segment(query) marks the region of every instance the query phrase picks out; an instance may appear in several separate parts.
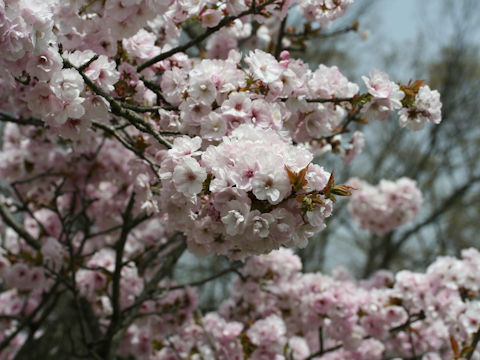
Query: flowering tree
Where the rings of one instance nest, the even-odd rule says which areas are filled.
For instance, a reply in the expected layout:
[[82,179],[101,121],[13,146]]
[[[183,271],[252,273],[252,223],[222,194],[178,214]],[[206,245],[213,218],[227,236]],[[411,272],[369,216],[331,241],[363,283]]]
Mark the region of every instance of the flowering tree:
[[[63,335],[65,344],[51,348],[43,356],[98,359],[420,359],[480,359],[476,346],[480,338],[480,252],[472,248],[463,251],[461,259],[439,257],[424,273],[379,271],[363,282],[340,270],[329,276],[318,273],[302,273],[300,260],[289,247],[304,248],[314,234],[324,229],[335,208],[336,196],[352,196],[350,205],[353,221],[379,235],[415,219],[423,198],[413,179],[385,180],[375,187],[356,178],[339,185],[331,170],[321,167],[321,154],[332,151],[340,155],[347,166],[363,148],[362,126],[369,121],[386,121],[393,111],[399,111],[399,126],[415,130],[441,122],[440,94],[420,80],[398,85],[376,68],[363,78],[365,92],[336,68],[323,65],[312,71],[302,60],[291,58],[288,49],[320,33],[345,12],[353,0],[317,1],[260,0],[196,1],[177,0],[29,1],[0,0],[1,119],[5,122],[0,167],[5,192],[0,197],[1,230],[0,257],[0,359],[26,358],[48,334],[48,324],[56,319],[67,301],[79,325]],[[176,284],[170,275],[186,249],[197,256],[212,254],[232,259],[232,266],[208,278],[189,284]],[[216,311],[202,312],[194,287],[230,272],[237,272],[229,296]],[[289,11],[304,16],[303,30],[286,25]],[[357,23],[340,32],[357,30]]]

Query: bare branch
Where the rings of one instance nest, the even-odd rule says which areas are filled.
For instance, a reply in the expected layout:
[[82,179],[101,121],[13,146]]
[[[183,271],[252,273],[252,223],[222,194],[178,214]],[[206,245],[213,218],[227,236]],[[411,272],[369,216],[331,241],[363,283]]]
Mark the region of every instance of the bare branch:
[[82,77],[86,85],[93,91],[107,100],[110,104],[110,109],[113,114],[122,117],[126,119],[139,130],[150,134],[161,144],[168,148],[172,148],[172,144],[156,131],[151,124],[140,116],[135,112],[122,106],[122,103],[115,99],[96,84],[87,76],[81,71],[67,60],[64,58],[64,67],[76,69]]
[[348,97],[346,98],[324,98],[306,99],[307,104],[308,103],[334,103],[336,104],[344,102],[350,102],[354,99],[352,97]]
[[95,127],[100,129],[104,131],[108,134],[115,137],[123,146],[132,152],[137,156],[143,160],[148,163],[153,173],[158,177],[157,169],[158,165],[154,163],[145,156],[141,151],[137,149],[120,135],[117,130],[107,125],[93,120],[92,125]]
[[38,239],[36,239],[17,221],[4,204],[0,202],[0,214],[3,219],[7,225],[14,229],[17,234],[22,238],[33,248],[37,250],[41,249],[41,245]]
[[480,325],[478,329],[474,335],[471,345],[470,344],[471,349],[465,357],[468,360],[472,359],[473,356],[476,348],[478,344],[480,341]]
[[225,275],[232,272],[236,272],[240,267],[241,269],[241,265],[237,265],[223,270],[213,275],[201,280],[196,281],[186,284],[169,287],[168,290],[172,290],[183,289],[186,287],[192,287],[204,285],[206,283],[212,280],[216,279]]
[[9,122],[15,123],[19,125],[29,125],[38,126],[42,127],[45,126],[44,122],[38,119],[32,118],[18,118],[9,113],[2,110],[0,110],[0,121]]
[[137,68],[137,72],[140,72],[146,68],[171,56],[177,53],[186,51],[188,49],[198,44],[222,28],[230,24],[231,22],[244,16],[257,13],[267,6],[272,4],[277,0],[269,0],[258,6],[250,8],[235,16],[229,16],[222,19],[219,24],[214,27],[209,28],[202,34],[188,42],[180,46],[175,47],[170,50],[160,54],[149,60],[141,64]]
[[279,31],[278,33],[276,45],[275,50],[275,55],[274,53],[275,58],[279,59],[281,53],[283,48],[282,46],[282,42],[285,35],[285,30],[287,19],[287,14],[282,21],[280,25]]

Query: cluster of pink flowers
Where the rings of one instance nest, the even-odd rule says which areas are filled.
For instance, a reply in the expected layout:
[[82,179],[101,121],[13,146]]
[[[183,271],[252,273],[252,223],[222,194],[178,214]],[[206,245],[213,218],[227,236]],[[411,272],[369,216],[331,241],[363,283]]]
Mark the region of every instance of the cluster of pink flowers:
[[311,0],[299,0],[298,3],[299,8],[305,18],[310,21],[314,21],[318,22],[321,27],[325,27],[330,25],[332,21],[342,16],[350,5],[353,3],[353,0],[323,0],[319,1]]
[[401,87],[397,84],[389,80],[388,75],[374,68],[370,74],[370,78],[363,76],[362,78],[367,87],[371,99],[362,109],[367,119],[375,119],[386,121],[393,110],[399,110],[399,123],[401,127],[406,127],[411,130],[422,130],[427,122],[431,122],[437,124],[441,122],[441,108],[440,95],[438,91],[430,89],[429,85],[423,85],[423,81],[417,81],[412,86],[408,85]]
[[[21,290],[34,290],[40,292],[52,286],[51,275],[64,266],[64,257],[67,253],[65,229],[61,222],[80,198],[77,189],[81,189],[86,199],[94,199],[85,210],[84,216],[92,222],[92,227],[85,229],[78,229],[70,236],[74,250],[86,254],[95,253],[77,273],[77,282],[82,296],[98,305],[99,294],[103,294],[103,305],[110,303],[106,295],[111,290],[106,279],[106,272],[113,271],[115,252],[106,248],[119,236],[118,226],[122,224],[121,209],[125,208],[129,198],[138,186],[139,179],[152,173],[145,164],[137,162],[135,156],[113,140],[92,139],[88,146],[74,150],[57,146],[55,135],[47,132],[34,134],[37,129],[8,124],[4,128],[3,150],[0,154],[0,177],[14,184],[17,192],[29,200],[31,215],[25,215],[24,225],[30,234],[40,240],[41,262],[36,257],[36,252],[10,228],[6,228],[2,248],[12,257],[0,257],[0,276],[7,286]],[[126,242],[125,259],[133,257],[152,245],[163,242],[166,228],[163,217],[159,216],[144,222],[129,235]],[[143,282],[139,279],[136,267],[132,264],[122,269],[122,306],[127,306],[142,289]],[[145,209],[141,208],[148,200],[136,202],[135,214],[139,214]],[[10,201],[10,207],[13,211],[18,206],[15,201]],[[25,261],[21,254],[30,254]],[[43,204],[52,204],[49,208]],[[97,270],[103,268],[104,272]]]
[[423,198],[421,192],[416,186],[416,182],[408,178],[403,177],[395,181],[381,180],[377,187],[356,178],[349,180],[349,185],[356,189],[353,192],[349,204],[349,211],[354,221],[363,229],[369,230],[380,235],[392,231],[392,230],[413,220],[417,215],[423,202]]
[[[91,121],[103,119],[108,110],[108,106],[96,94],[86,94],[84,81],[78,71],[74,69],[62,69],[62,59],[55,48],[49,48],[49,50],[34,59],[39,61],[29,70],[29,74],[36,77],[39,81],[31,81],[29,90],[25,98],[28,108],[33,116],[43,119],[49,125],[60,133],[63,137],[77,139],[85,136],[86,130],[90,125]],[[113,85],[119,80],[119,74],[115,67],[115,63],[102,54],[85,69],[85,74],[102,88],[109,91],[114,89]],[[76,66],[81,66],[94,57],[95,53],[91,51],[76,51],[72,53],[65,53],[64,57]]]
[[[23,1],[5,0],[0,3],[0,46],[3,55],[1,60],[2,68],[2,77],[7,76],[13,81],[12,75],[16,76],[20,75],[25,66],[32,66],[27,64],[32,62],[31,56],[38,55],[48,50],[49,43],[55,40],[53,32],[53,9],[56,4],[55,0],[42,1],[36,0],[27,2]],[[10,70],[14,74],[9,74]]]
[[[255,253],[264,253],[281,246],[306,246],[308,236],[324,228],[324,219],[332,213],[332,202],[318,193],[324,189],[330,176],[322,167],[311,163],[313,156],[307,149],[292,145],[288,137],[283,137],[271,129],[256,128],[251,124],[244,124],[239,126],[217,146],[211,145],[202,151],[202,138],[178,137],[161,163],[162,189],[159,202],[162,211],[168,213],[171,226],[186,231],[190,250],[198,255],[213,253],[239,255]],[[306,186],[294,192],[287,169],[297,174],[303,169],[307,169],[305,174]],[[304,211],[296,196],[317,194],[318,205]]]
[[399,122],[401,127],[406,127],[411,130],[422,130],[427,122],[431,122],[437,124],[441,122],[441,108],[440,95],[438,91],[430,89],[429,85],[425,85],[420,87],[414,101],[413,106],[406,108],[402,108],[399,112]]
[[[389,358],[407,358],[415,355],[425,360],[450,359],[452,355],[449,337],[453,336],[459,345],[468,346],[479,326],[480,303],[474,294],[478,294],[480,281],[480,253],[474,249],[463,250],[461,259],[442,257],[428,267],[425,273],[403,271],[396,274],[381,270],[367,280],[357,282],[344,270],[339,269],[330,276],[319,273],[301,273],[301,261],[291,250],[281,249],[269,254],[250,258],[242,271],[242,278],[235,279],[229,298],[221,304],[219,312],[193,315],[196,301],[192,289],[174,290],[176,295],[162,301],[164,305],[179,297],[176,308],[171,308],[171,318],[177,321],[160,321],[164,315],[153,316],[153,321],[139,320],[129,328],[123,344],[124,351],[140,358],[163,360],[170,359],[179,360],[186,356],[194,358],[239,359],[347,359],[370,360]],[[477,351],[471,359],[480,358]]]
[[[464,291],[479,292],[479,254],[474,249],[463,252],[463,260],[442,257],[425,273],[380,273],[361,283],[342,272],[331,275],[301,273],[301,260],[285,247],[306,247],[309,238],[326,226],[325,221],[332,213],[335,196],[350,195],[349,186],[335,184],[333,174],[316,163],[315,156],[330,151],[340,154],[347,165],[361,152],[365,141],[360,130],[344,136],[367,118],[385,120],[393,110],[400,110],[400,124],[414,130],[441,120],[439,94],[420,82],[401,86],[377,69],[363,79],[368,89],[365,95],[334,66],[320,65],[312,71],[304,61],[290,58],[287,31],[283,42],[275,45],[280,25],[295,2],[305,18],[323,28],[342,15],[354,0],[194,0],[45,0],[0,0],[0,118],[10,122],[2,127],[0,218],[0,359],[12,359],[23,343],[42,335],[47,304],[66,293],[90,305],[101,338],[97,344],[114,344],[98,353],[120,353],[151,360],[210,359],[314,359],[370,359],[421,354],[430,360],[451,356],[445,344],[449,334],[465,345],[478,325],[479,302],[463,296]],[[242,260],[280,248],[268,255],[249,258],[219,311],[200,314],[197,294],[192,288],[175,285],[168,277],[185,246],[197,256],[216,254]],[[351,209],[360,226],[381,234],[413,219],[423,199],[412,181],[404,178],[395,183],[384,181],[376,188],[355,179]],[[196,20],[203,32],[197,37],[188,24]],[[179,46],[182,29],[194,40]],[[195,44],[202,58],[190,56]],[[276,45],[276,56],[268,53]]]
[[362,79],[367,87],[368,93],[373,98],[362,110],[368,120],[372,119],[386,121],[393,110],[397,110],[402,108],[401,100],[405,97],[405,95],[398,85],[390,80],[388,75],[376,69],[373,69],[370,74],[370,78],[363,76]]
[[[343,269],[337,269],[331,276],[318,273],[301,273],[301,261],[291,250],[282,248],[269,254],[249,258],[241,272],[242,276],[234,280],[230,295],[219,307],[219,312],[212,312],[202,315],[197,309],[197,293],[191,288],[168,290],[176,284],[164,282],[159,284],[167,293],[156,300],[149,300],[142,305],[138,319],[127,329],[119,349],[122,354],[130,354],[139,359],[179,360],[188,354],[194,358],[243,359],[346,359],[373,360],[386,358],[420,356],[426,360],[451,359],[450,336],[462,347],[468,347],[480,324],[480,303],[476,297],[480,291],[480,252],[475,249],[463,250],[461,259],[441,257],[428,267],[425,273],[402,271],[396,274],[380,270],[367,280],[357,281]],[[4,338],[15,329],[16,321],[7,319],[31,313],[41,300],[41,292],[31,288],[25,288],[19,280],[0,296],[1,333]],[[79,290],[89,299],[96,292],[103,293],[107,280],[105,276],[114,263],[108,251],[100,251],[88,261],[93,270],[82,270],[77,273]],[[111,310],[108,297],[102,296],[91,302],[102,323],[107,325]],[[144,281],[128,274],[124,279],[123,292],[134,295]],[[0,275],[4,272],[8,260],[0,254]],[[20,346],[25,339],[20,332],[12,346]],[[83,280],[88,271],[94,276],[89,280]],[[131,300],[124,304],[120,299],[121,307],[129,306]],[[477,351],[471,359],[480,358]]]
[[172,131],[186,132],[193,135],[199,135],[207,139],[218,140],[242,123],[252,124],[258,128],[287,129],[296,142],[306,142],[335,134],[346,114],[346,110],[341,106],[330,103],[308,103],[306,98],[352,98],[359,90],[357,85],[348,81],[340,72],[337,67],[327,67],[321,64],[315,72],[310,71],[307,65],[301,61],[289,59],[289,52],[284,52],[280,61],[264,51],[256,50],[250,53],[244,59],[248,66],[244,69],[238,68],[242,56],[236,51],[231,51],[226,60],[203,60],[195,64],[184,62],[166,71],[162,76],[161,87],[166,100],[180,108],[179,115],[166,111],[160,112],[162,126]]
[[[151,21],[164,22],[173,22],[170,26],[176,28],[176,24],[171,19],[165,20],[167,11],[174,1],[168,0],[156,0],[152,1],[144,0],[109,0],[102,2],[74,1],[60,1],[56,7],[58,33],[58,41],[68,50],[94,50],[97,54],[112,57],[117,53],[119,41],[133,36]],[[170,30],[170,34],[178,33],[173,39],[178,39],[179,30]]]

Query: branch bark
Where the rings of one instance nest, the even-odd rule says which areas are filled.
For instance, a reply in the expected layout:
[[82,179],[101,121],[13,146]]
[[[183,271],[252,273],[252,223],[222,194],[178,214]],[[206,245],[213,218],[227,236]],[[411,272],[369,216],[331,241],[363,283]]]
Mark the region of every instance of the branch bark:
[[277,0],[269,0],[258,6],[250,8],[235,16],[229,16],[222,19],[219,24],[213,27],[209,28],[202,34],[188,42],[182,45],[160,54],[156,56],[151,59],[144,62],[137,67],[137,72],[140,72],[145,69],[152,65],[180,52],[183,52],[192,47],[195,46],[222,28],[228,25],[233,21],[247,15],[254,14],[258,13],[267,6],[272,4]]
[[41,244],[39,240],[35,238],[17,221],[4,204],[0,202],[0,214],[6,224],[12,228],[19,236],[25,240],[28,245],[37,250],[41,249]]

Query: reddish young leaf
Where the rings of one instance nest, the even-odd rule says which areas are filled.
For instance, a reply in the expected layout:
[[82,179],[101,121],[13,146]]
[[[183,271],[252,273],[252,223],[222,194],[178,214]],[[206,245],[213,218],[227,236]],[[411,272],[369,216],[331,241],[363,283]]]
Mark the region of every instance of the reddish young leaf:
[[454,355],[454,359],[458,358],[460,354],[459,347],[457,342],[453,336],[454,335],[450,335],[450,341],[452,349],[452,351]]

